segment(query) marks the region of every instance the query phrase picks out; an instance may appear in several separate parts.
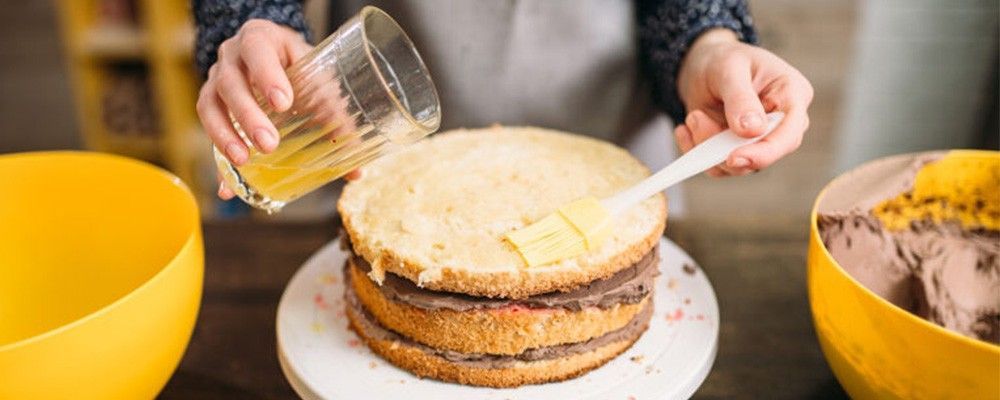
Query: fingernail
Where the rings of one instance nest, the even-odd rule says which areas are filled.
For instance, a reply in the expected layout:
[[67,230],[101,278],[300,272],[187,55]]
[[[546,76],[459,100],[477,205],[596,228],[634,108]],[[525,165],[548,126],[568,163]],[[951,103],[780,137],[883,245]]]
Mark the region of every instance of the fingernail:
[[697,129],[697,119],[693,117],[693,114],[689,114],[685,120],[685,123],[692,132]]
[[225,187],[224,183],[220,182],[217,192],[217,194],[219,197],[223,197],[224,195]]
[[277,144],[277,135],[267,129],[261,129],[256,132],[255,137],[258,143],[263,148],[260,150],[269,150],[274,148]]
[[291,105],[288,96],[282,91],[278,89],[270,89],[268,96],[272,106],[279,109],[284,109]]
[[232,162],[238,165],[242,164],[246,160],[247,154],[243,147],[236,143],[231,143],[226,146],[226,153],[229,157]]
[[758,113],[748,113],[744,115],[740,118],[740,123],[744,129],[753,129],[759,127],[763,122],[763,117]]
[[742,157],[736,157],[728,164],[732,168],[745,168],[749,166],[751,162],[747,159]]

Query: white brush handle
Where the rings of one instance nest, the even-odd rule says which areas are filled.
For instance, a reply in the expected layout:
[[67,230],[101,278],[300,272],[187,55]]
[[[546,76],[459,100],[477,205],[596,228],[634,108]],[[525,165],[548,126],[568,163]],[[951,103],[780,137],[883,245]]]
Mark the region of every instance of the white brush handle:
[[737,148],[759,141],[773,131],[784,117],[784,112],[774,112],[767,115],[767,126],[763,134],[753,138],[744,138],[737,135],[728,129],[707,139],[673,162],[656,173],[637,184],[609,198],[602,200],[604,207],[612,214],[617,214],[635,205],[649,197],[666,189],[671,186],[721,163]]

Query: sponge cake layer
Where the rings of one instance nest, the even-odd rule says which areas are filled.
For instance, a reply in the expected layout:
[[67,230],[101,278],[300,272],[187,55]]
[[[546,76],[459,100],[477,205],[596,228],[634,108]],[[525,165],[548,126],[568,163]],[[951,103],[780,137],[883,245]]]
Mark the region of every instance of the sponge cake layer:
[[624,327],[651,302],[651,295],[647,294],[634,303],[620,303],[604,308],[590,307],[577,311],[560,308],[529,308],[513,304],[503,308],[489,308],[458,311],[447,309],[423,309],[388,299],[370,279],[349,261],[345,273],[349,280],[346,284],[355,292],[360,302],[380,324],[417,342],[437,349],[468,353],[481,353],[501,355],[515,355],[530,349],[586,341]]
[[497,387],[511,387],[565,380],[582,374],[604,364],[629,348],[644,332],[652,315],[651,302],[625,326],[600,337],[583,342],[557,346],[536,348],[511,356],[501,356],[471,353],[460,353],[437,349],[421,344],[381,326],[361,304],[349,285],[345,293],[347,314],[350,326],[373,351],[390,362],[419,376],[471,385]]
[[519,298],[560,290],[565,291],[611,275],[638,262],[653,249],[663,231],[666,218],[665,199],[659,194],[615,218],[612,236],[601,247],[577,257],[529,269],[502,236],[510,230],[520,228],[553,212],[557,207],[585,196],[606,197],[645,178],[649,171],[624,150],[603,141],[537,128],[492,128],[442,133],[365,166],[362,178],[347,185],[337,206],[355,251],[371,264],[371,276],[379,283],[388,271],[430,289],[490,297]]

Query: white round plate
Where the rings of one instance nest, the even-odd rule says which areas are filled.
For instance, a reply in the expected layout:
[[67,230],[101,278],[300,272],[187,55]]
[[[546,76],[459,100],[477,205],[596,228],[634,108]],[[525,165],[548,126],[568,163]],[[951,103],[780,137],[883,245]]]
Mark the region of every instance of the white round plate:
[[346,256],[335,241],[322,248],[301,267],[286,288],[278,308],[276,326],[279,358],[283,371],[296,392],[305,399],[488,399],[503,400],[532,399],[673,399],[690,397],[705,379],[715,359],[719,325],[717,301],[709,281],[688,255],[671,241],[663,239],[660,244],[661,259],[654,298],[655,312],[647,332],[628,350],[602,367],[577,378],[561,382],[507,389],[482,388],[422,379],[393,366],[371,352],[348,327],[344,311],[342,269]]

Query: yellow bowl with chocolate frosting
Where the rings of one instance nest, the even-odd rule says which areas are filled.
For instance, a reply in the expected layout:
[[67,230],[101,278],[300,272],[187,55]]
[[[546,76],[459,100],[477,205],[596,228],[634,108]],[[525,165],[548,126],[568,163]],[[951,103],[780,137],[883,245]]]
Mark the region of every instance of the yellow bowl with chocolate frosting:
[[838,380],[854,399],[1000,399],[1000,271],[997,254],[1000,247],[1000,152],[955,150],[951,151],[898,155],[869,162],[834,179],[819,195],[812,211],[808,260],[808,286],[815,327],[823,351]]

